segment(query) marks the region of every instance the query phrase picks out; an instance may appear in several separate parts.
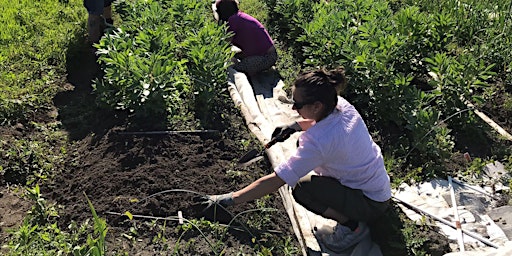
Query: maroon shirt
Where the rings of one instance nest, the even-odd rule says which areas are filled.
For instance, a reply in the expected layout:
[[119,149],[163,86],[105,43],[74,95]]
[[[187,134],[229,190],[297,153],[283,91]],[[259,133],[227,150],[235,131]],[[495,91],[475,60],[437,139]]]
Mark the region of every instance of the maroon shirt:
[[266,54],[269,48],[273,46],[273,41],[264,26],[255,18],[241,11],[228,18],[228,31],[234,32],[233,38],[231,39],[231,43],[241,49],[243,54],[245,57],[262,55]]

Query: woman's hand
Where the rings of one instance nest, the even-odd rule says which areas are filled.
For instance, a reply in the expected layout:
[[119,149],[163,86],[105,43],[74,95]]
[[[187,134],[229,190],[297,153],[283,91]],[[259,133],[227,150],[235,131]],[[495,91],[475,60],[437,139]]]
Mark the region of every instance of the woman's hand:
[[197,205],[201,206],[204,210],[202,211],[205,211],[211,207],[217,204],[222,206],[224,207],[231,206],[235,204],[233,198],[233,192],[219,195],[209,195],[196,197],[193,199],[196,204]]

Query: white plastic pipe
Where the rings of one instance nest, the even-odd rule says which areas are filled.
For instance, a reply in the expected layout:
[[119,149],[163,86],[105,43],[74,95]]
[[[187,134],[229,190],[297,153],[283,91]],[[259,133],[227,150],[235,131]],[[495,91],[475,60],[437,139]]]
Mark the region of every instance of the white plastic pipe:
[[454,212],[455,224],[457,231],[458,235],[457,238],[460,252],[465,252],[464,242],[463,238],[463,234],[461,225],[458,212],[455,194],[452,181],[452,177],[448,176],[449,187],[450,191],[451,198],[453,211]]
[[[393,199],[419,213],[430,217],[438,221],[455,229],[456,228],[454,224],[442,218],[435,215],[429,213],[417,207],[394,196],[393,195]],[[465,230],[461,230],[465,234],[470,236],[476,239],[489,246],[496,248],[499,246],[484,238],[478,234]]]

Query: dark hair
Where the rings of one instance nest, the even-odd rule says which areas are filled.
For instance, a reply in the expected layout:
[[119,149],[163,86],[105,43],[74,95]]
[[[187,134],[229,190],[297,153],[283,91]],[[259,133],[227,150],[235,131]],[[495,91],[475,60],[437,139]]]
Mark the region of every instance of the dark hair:
[[219,20],[224,21],[228,21],[229,17],[237,13],[239,9],[238,6],[238,2],[235,0],[217,0],[216,5],[216,12],[217,12],[219,16]]
[[328,115],[333,111],[337,104],[337,96],[344,91],[347,85],[346,81],[345,72],[343,66],[332,70],[321,69],[305,72],[300,74],[294,83],[294,88],[301,88],[303,93],[302,97],[304,101],[309,102],[319,101],[325,105],[325,112],[323,113],[324,117]]

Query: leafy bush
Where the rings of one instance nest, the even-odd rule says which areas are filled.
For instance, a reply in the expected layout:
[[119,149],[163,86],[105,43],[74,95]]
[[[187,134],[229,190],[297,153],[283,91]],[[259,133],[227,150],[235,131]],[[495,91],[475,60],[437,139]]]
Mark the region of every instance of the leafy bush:
[[[344,66],[349,77],[349,86],[346,96],[359,109],[371,128],[384,133],[384,137],[399,143],[388,148],[396,158],[406,158],[404,165],[431,167],[437,166],[450,156],[455,144],[454,139],[450,134],[452,129],[464,129],[478,122],[466,106],[467,100],[477,103],[482,102],[479,93],[491,82],[498,80],[496,76],[507,77],[506,73],[496,74],[503,70],[503,63],[510,63],[509,57],[499,57],[496,63],[485,56],[494,54],[510,56],[509,51],[502,46],[491,49],[480,36],[493,36],[492,46],[495,40],[510,46],[499,32],[511,25],[505,18],[509,5],[502,1],[495,3],[483,3],[475,1],[445,1],[441,3],[429,1],[391,1],[369,0],[331,1],[310,1],[306,4],[301,1],[283,0],[275,1],[273,24],[288,24],[280,31],[287,34],[281,36],[295,52],[295,56],[303,61],[302,68]],[[477,16],[472,24],[465,18]],[[499,54],[494,49],[501,49]]]
[[231,58],[232,54],[226,39],[227,35],[225,27],[216,25],[213,19],[205,19],[206,13],[211,11],[206,3],[193,0],[174,1],[151,1],[120,2],[116,6],[123,22],[121,26],[104,37],[98,46],[99,60],[103,65],[106,75],[95,82],[94,87],[102,102],[114,108],[126,110],[142,116],[168,116],[168,123],[175,126],[184,121],[189,125],[196,117],[203,121],[207,115],[215,114],[215,106],[224,102],[227,97],[221,97],[227,76],[224,70],[225,63]]
[[267,28],[272,35],[276,35],[275,39],[276,39],[282,42],[289,48],[289,52],[293,52],[295,58],[297,58],[299,63],[303,61],[302,51],[303,43],[296,40],[296,39],[303,34],[303,30],[300,26],[300,24],[309,22],[312,18],[314,13],[314,8],[318,1],[298,0],[266,0],[266,6],[272,9],[268,11],[272,14],[268,16],[268,24]]

